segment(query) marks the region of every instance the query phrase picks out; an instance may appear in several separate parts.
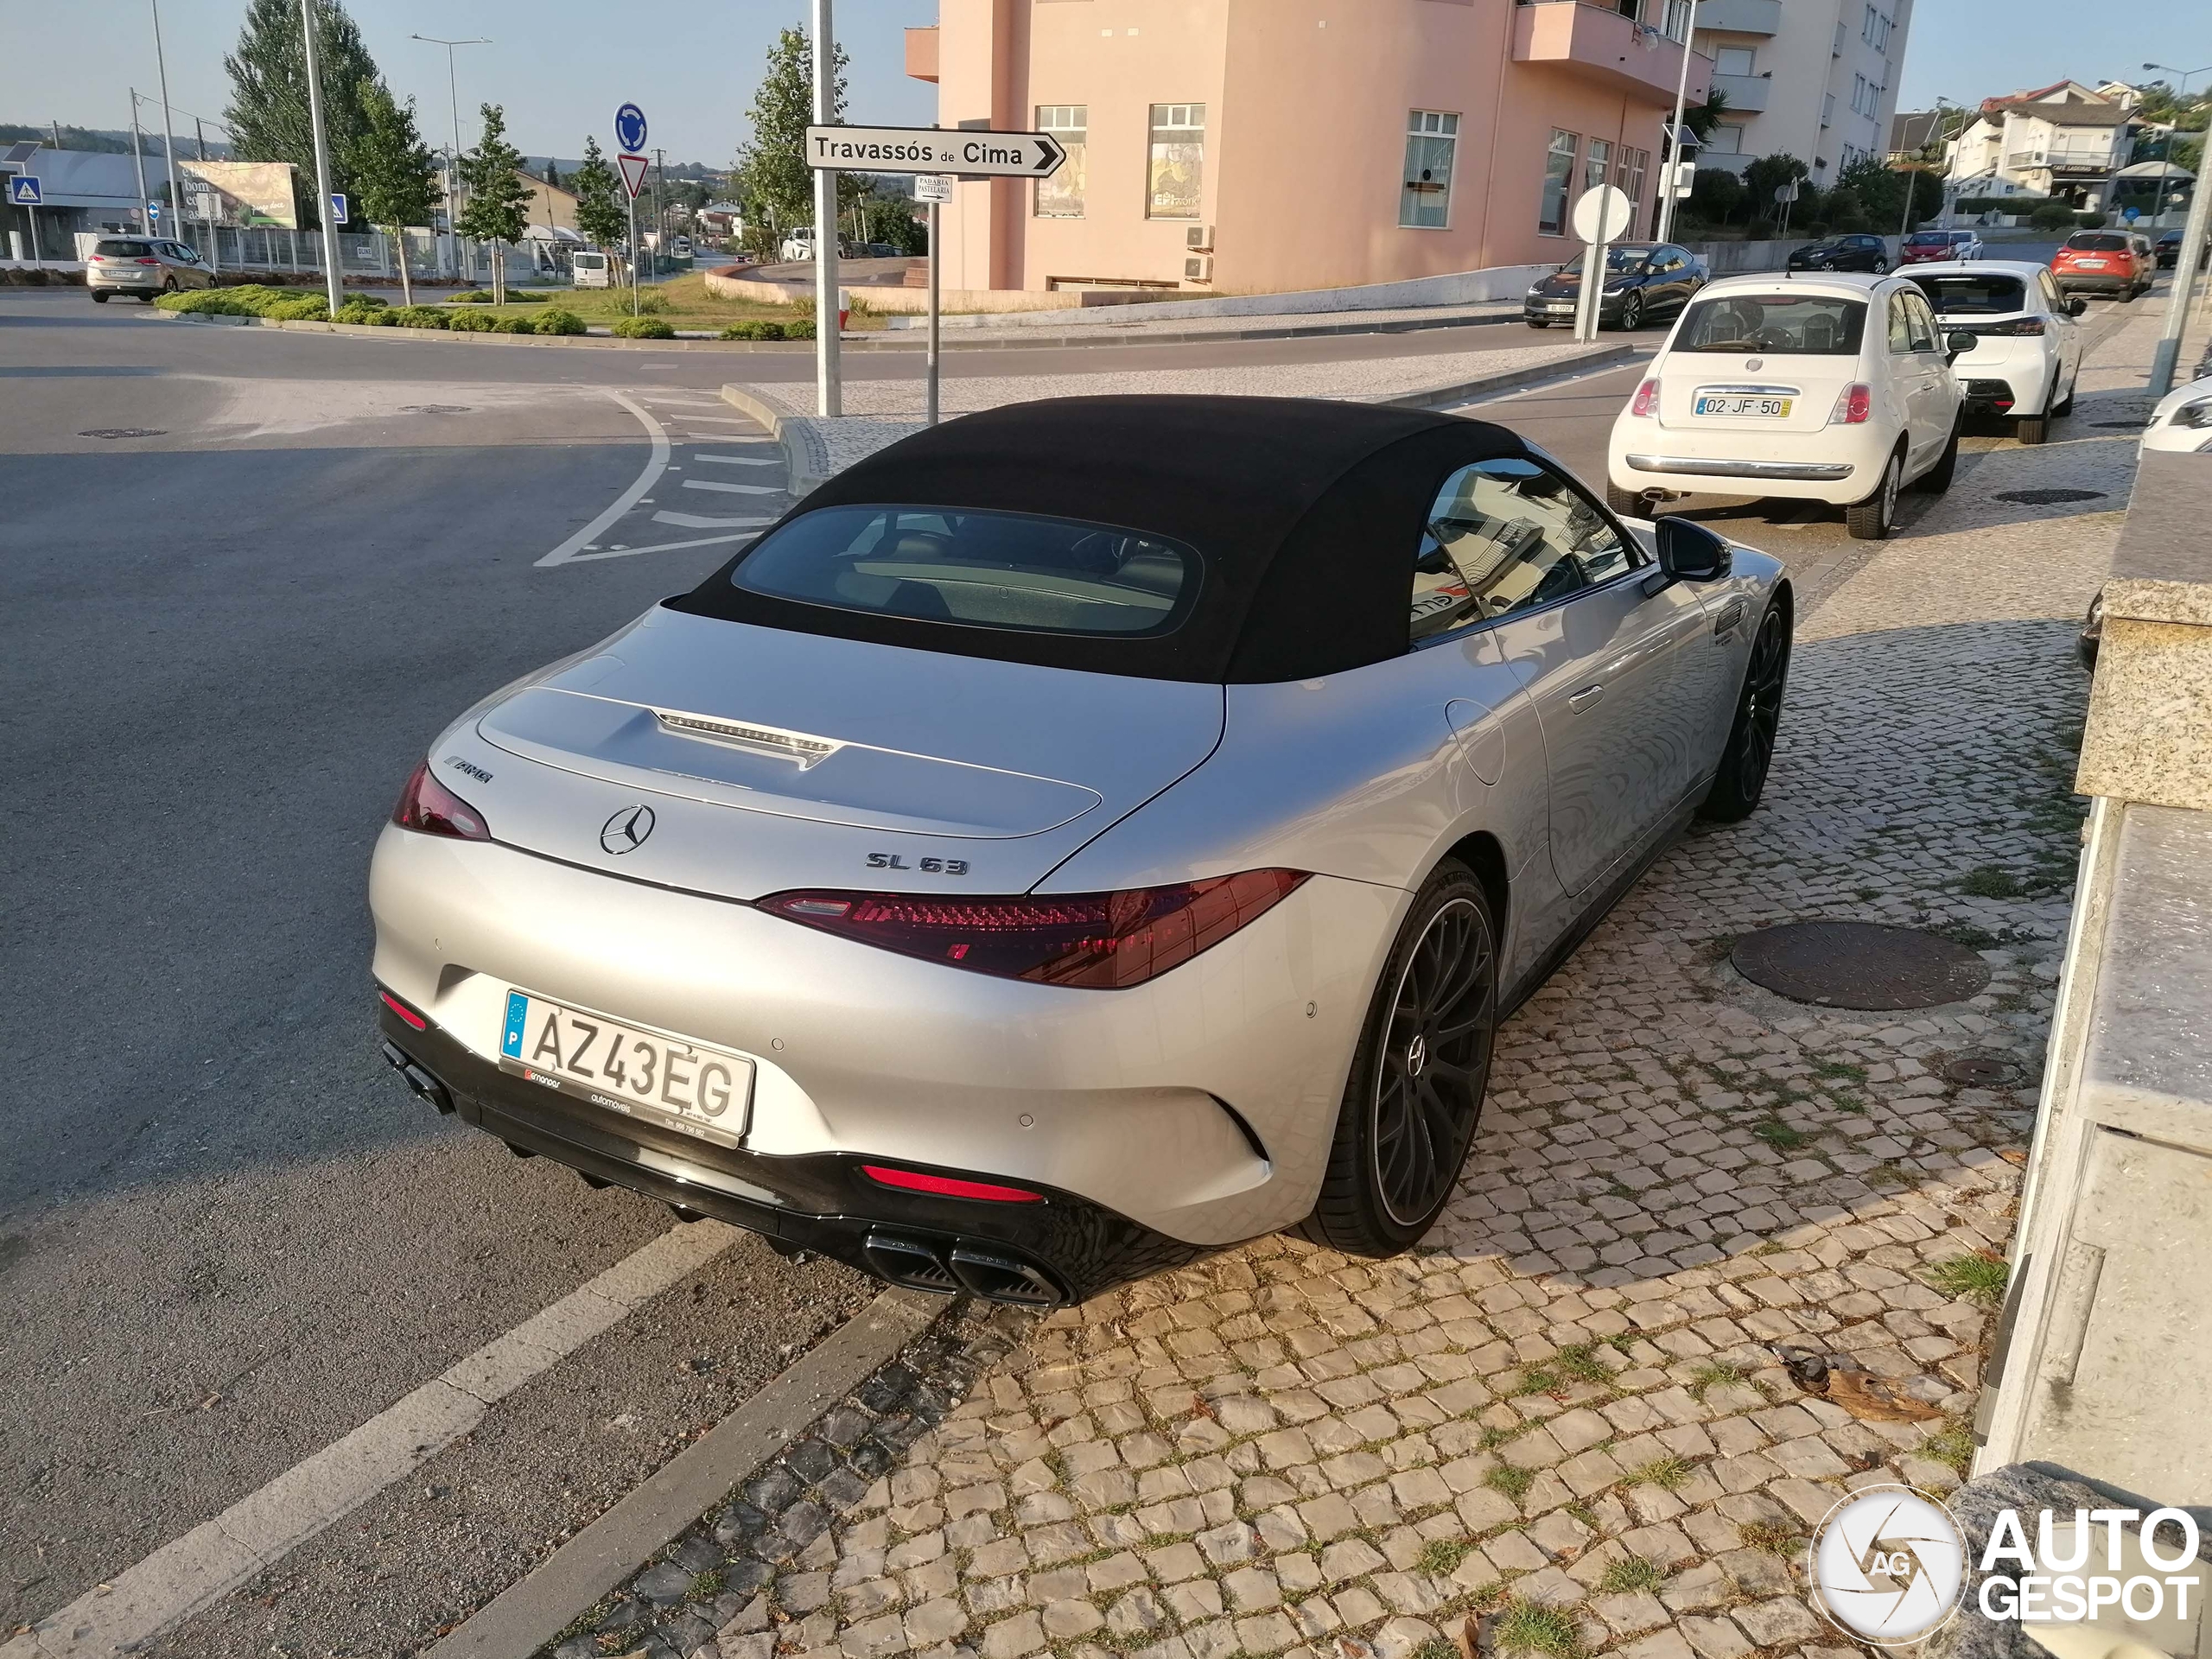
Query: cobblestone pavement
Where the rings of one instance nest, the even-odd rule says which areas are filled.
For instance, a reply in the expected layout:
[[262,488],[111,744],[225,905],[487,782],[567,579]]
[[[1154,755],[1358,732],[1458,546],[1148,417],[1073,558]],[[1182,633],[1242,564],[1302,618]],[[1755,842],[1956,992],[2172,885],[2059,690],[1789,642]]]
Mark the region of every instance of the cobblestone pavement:
[[[1415,1253],[1372,1262],[1274,1236],[1029,1323],[1003,1313],[950,1319],[555,1648],[561,1659],[628,1652],[760,1659],[791,1655],[1176,1659],[1445,1659],[1472,1617],[1484,1649],[1657,1659],[1831,1659],[1842,1642],[1808,1606],[1800,1562],[1809,1528],[1849,1489],[1900,1478],[1940,1491],[1961,1479],[1982,1348],[1999,1294],[2073,877],[2080,805],[2068,791],[2087,682],[2071,658],[2073,625],[2107,566],[2133,466],[2133,440],[2093,424],[2136,413],[2152,329],[2131,324],[2106,346],[2063,442],[1978,454],[1912,536],[1829,564],[1804,587],[1783,742],[1764,807],[1744,825],[1704,829],[1675,846],[1503,1033],[1480,1136],[1446,1217]],[[1753,988],[1726,964],[1730,941],[1757,927],[1811,916],[1882,920],[1942,931],[1982,951],[1993,977],[1971,1001],[1893,1016],[1811,1009]],[[2031,478],[2101,492],[2069,518],[1996,499]],[[1798,1387],[1783,1350],[1833,1357],[1826,1395]]]

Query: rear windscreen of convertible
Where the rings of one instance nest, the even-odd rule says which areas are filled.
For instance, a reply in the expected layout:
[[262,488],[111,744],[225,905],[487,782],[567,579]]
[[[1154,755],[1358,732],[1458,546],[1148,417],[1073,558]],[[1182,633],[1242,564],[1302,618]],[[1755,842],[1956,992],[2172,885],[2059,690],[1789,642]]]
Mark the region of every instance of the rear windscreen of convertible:
[[845,505],[822,508],[790,520],[766,537],[730,574],[733,585],[758,594],[877,615],[1051,634],[1144,636],[1173,631],[1187,614],[1200,583],[1201,562],[1182,543],[1093,524],[1018,513],[914,506]]

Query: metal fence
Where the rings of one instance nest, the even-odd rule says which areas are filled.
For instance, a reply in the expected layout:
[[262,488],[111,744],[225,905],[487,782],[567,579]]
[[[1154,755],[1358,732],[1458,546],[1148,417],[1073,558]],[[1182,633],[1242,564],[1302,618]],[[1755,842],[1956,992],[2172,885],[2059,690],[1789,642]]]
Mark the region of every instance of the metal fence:
[[[383,276],[397,282],[402,257],[411,276],[490,282],[495,249],[492,244],[437,235],[426,230],[410,230],[397,239],[385,232],[338,232],[340,270],[345,276]],[[323,244],[321,232],[215,226],[203,222],[183,225],[170,234],[193,245],[216,272],[264,272],[315,275],[323,270]],[[566,270],[557,255],[540,244],[522,244],[505,248],[507,280],[519,282]],[[77,255],[80,261],[104,233],[79,232]]]

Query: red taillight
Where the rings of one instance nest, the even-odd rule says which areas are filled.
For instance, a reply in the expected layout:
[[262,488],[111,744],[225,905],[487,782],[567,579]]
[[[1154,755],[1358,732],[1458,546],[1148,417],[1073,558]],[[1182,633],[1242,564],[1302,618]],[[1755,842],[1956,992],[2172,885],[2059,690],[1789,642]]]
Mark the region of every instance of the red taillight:
[[393,810],[391,821],[398,827],[426,834],[471,841],[490,841],[488,828],[482,816],[429,775],[427,760],[415,768]]
[[135,260],[135,264],[143,266],[158,266],[161,263],[159,259],[155,257],[141,257]]
[[906,894],[793,891],[760,899],[760,908],[796,922],[898,952],[972,971],[1069,987],[1115,989],[1135,986],[1173,969],[1256,919],[1309,878],[1301,871],[1266,869],[1152,888],[1079,895],[956,898]]
[[1025,1189],[937,1175],[886,1166],[862,1165],[863,1173],[871,1179],[885,1186],[936,1195],[1001,1203],[1042,1203],[1042,1195]]
[[381,1001],[410,1027],[417,1031],[427,1030],[427,1019],[408,1007],[388,992],[380,989],[378,994]]
[[2028,317],[1999,323],[1974,326],[1971,331],[1980,335],[1994,336],[2042,336],[2045,332],[2045,325],[2040,318]]
[[1840,391],[1829,416],[1830,424],[1863,424],[1872,417],[1872,388],[1865,383],[1853,383]]
[[1639,385],[1632,399],[1629,412],[1634,417],[1652,417],[1656,415],[1661,385],[1657,379],[1645,379]]

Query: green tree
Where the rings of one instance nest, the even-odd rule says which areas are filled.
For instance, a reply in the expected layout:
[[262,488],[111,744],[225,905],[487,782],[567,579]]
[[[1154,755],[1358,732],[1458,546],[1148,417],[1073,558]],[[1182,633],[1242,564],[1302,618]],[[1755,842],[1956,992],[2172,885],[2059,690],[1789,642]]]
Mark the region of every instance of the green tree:
[[1691,194],[1684,204],[1688,216],[1707,225],[1726,226],[1744,204],[1747,194],[1743,181],[1725,168],[1709,168],[1699,169],[1694,173]]
[[569,178],[569,187],[576,198],[575,219],[578,231],[596,247],[605,249],[622,238],[626,216],[619,197],[620,181],[598,147],[595,137],[587,136],[582,162]]
[[[812,60],[810,39],[803,29],[785,28],[768,50],[766,68],[749,112],[753,135],[738,153],[732,182],[736,194],[747,204],[747,245],[756,245],[755,225],[766,234],[812,223],[813,181],[804,154],[803,133],[812,119]],[[842,120],[848,58],[841,46],[833,49],[832,121]],[[847,173],[838,175],[841,207],[866,192],[864,181]]]
[[403,106],[380,80],[365,88],[360,100],[365,129],[357,150],[354,180],[363,216],[372,224],[386,227],[397,246],[404,303],[413,304],[404,232],[407,226],[429,223],[439,199],[437,163],[417,129],[412,98]]
[[[1799,184],[1801,196],[1811,195],[1803,184],[1809,175],[1806,164],[1796,156],[1783,154],[1759,157],[1748,164],[1743,174],[1753,218],[1779,226],[1783,207],[1774,200],[1774,191],[1792,182]],[[1802,208],[1810,205],[1801,201],[1797,206]]]
[[520,240],[527,229],[531,188],[521,177],[522,154],[506,141],[503,107],[487,103],[480,107],[483,124],[479,146],[461,156],[456,169],[467,197],[455,226],[460,234],[493,244],[493,289],[496,302],[504,302],[505,246]]
[[[1916,168],[1892,168],[1878,158],[1866,156],[1847,164],[1840,172],[1829,202],[1829,217],[1835,228],[1889,230],[1899,224],[1905,209],[1910,186],[1915,219],[1935,216],[1941,207],[1942,189],[1940,170],[1933,175]],[[1859,209],[1861,224],[1846,226],[1837,221],[1838,210],[1833,196],[1845,192],[1854,197]]]
[[[237,48],[223,60],[233,86],[225,120],[231,131],[236,159],[289,163],[293,166],[299,222],[305,228],[321,225],[300,0],[249,0]],[[357,193],[358,154],[368,127],[363,94],[381,79],[357,27],[339,0],[314,0],[333,191]]]

